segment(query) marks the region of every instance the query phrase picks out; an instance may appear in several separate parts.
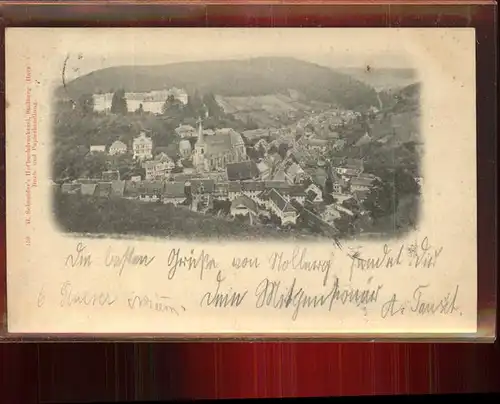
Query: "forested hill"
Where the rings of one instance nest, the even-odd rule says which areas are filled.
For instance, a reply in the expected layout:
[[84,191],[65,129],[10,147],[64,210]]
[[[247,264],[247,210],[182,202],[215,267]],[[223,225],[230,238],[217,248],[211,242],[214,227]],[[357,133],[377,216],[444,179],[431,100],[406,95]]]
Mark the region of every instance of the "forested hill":
[[419,82],[401,88],[382,92],[379,94],[384,103],[386,108],[390,112],[395,113],[420,111],[421,95],[421,83]]
[[250,96],[281,93],[286,93],[290,90],[296,90],[307,100],[335,103],[350,109],[363,106],[378,105],[376,91],[370,86],[350,76],[322,66],[293,58],[271,57],[262,57],[245,60],[205,61],[197,62],[185,62],[154,66],[121,66],[102,69],[80,77],[68,83],[66,89],[58,88],[59,96],[69,96],[75,99],[85,93],[111,92],[121,89],[130,92],[144,92],[175,87],[185,88],[188,93],[196,92],[210,93],[226,96]]

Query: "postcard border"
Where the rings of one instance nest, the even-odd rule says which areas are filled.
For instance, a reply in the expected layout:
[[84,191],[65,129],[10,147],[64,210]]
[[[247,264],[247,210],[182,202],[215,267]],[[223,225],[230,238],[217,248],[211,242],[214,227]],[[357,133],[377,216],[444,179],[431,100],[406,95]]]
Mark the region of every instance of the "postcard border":
[[[0,56],[1,79],[0,116],[2,138],[0,151],[2,191],[0,195],[2,216],[0,282],[0,342],[101,341],[154,341],[158,340],[181,341],[213,341],[284,340],[293,341],[304,340],[433,342],[492,342],[495,338],[497,311],[497,180],[496,175],[497,165],[496,70],[495,59],[497,44],[496,5],[472,4],[431,6],[427,5],[348,5],[344,4],[326,5],[254,5],[238,4],[216,5],[190,4],[178,5],[150,4],[146,5],[116,4],[105,6],[84,7],[75,4],[37,5],[6,4],[2,2],[2,27],[35,27],[76,26],[112,27],[299,27],[473,27],[476,31],[476,54],[477,166],[478,304],[478,331],[473,334],[271,334],[236,335],[232,334],[112,334],[55,334],[11,334],[7,332],[6,269],[6,216],[5,155],[5,51]],[[1,30],[0,45],[4,45],[5,31]],[[165,23],[168,16],[169,25]]]

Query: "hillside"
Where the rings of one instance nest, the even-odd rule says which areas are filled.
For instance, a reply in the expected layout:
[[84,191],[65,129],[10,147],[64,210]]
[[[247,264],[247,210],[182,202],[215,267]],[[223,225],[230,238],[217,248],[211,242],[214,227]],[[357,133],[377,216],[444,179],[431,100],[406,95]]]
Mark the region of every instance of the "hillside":
[[[251,225],[240,222],[194,212],[185,208],[175,207],[170,204],[149,203],[136,200],[129,200],[121,198],[111,199],[62,194],[57,191],[54,195],[52,214],[62,231],[69,233],[85,234],[130,235],[145,235],[171,239],[218,239],[260,240],[268,238],[275,239],[290,239],[313,240],[318,239],[317,235],[302,232],[276,228],[260,225]],[[203,220],[203,226],[199,225]]]
[[355,145],[365,133],[360,127],[347,134],[348,146],[339,153],[343,155],[356,158],[363,157],[370,172],[383,168],[404,167],[419,176],[419,170],[423,140],[421,130],[420,97],[421,84],[417,83],[397,90],[385,93],[386,99],[386,106],[369,123],[369,133],[371,141],[360,146]]
[[93,72],[67,83],[66,89],[60,87],[56,94],[62,97],[68,96],[74,99],[85,93],[111,92],[118,89],[124,89],[131,92],[144,92],[173,87],[182,87],[189,93],[211,93],[225,97],[240,97],[259,96],[271,94],[290,94],[290,90],[295,90],[306,101],[318,101],[340,105],[348,109],[378,104],[376,91],[368,85],[350,76],[322,66],[292,58],[272,57],[262,57],[245,60],[207,61],[174,63],[166,65],[150,66],[123,66],[107,68]]
[[418,81],[417,72],[415,69],[396,68],[372,68],[368,69],[364,68],[344,68],[339,70],[340,72],[348,75],[372,87],[378,91],[385,91],[393,89],[399,89],[412,84]]

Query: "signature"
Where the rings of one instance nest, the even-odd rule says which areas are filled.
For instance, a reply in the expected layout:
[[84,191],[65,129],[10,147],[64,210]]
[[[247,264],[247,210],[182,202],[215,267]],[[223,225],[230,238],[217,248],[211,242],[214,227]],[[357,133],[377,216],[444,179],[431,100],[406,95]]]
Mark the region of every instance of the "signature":
[[382,318],[392,317],[396,315],[404,315],[413,313],[419,316],[450,315],[455,313],[462,314],[457,305],[457,301],[459,293],[459,284],[454,289],[446,294],[436,298],[428,295],[430,284],[425,285],[420,285],[414,289],[411,299],[407,300],[402,299],[395,293],[392,294],[391,298],[382,305],[380,314]]

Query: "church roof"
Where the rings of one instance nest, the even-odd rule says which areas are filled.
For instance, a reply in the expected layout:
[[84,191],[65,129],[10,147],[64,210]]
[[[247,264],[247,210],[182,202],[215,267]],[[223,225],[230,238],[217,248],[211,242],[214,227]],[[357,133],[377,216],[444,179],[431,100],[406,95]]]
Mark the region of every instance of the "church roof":
[[232,149],[233,145],[231,141],[231,137],[226,134],[216,134],[216,135],[205,137],[204,141],[207,146],[206,150],[206,154],[210,155],[211,154],[217,154],[224,153]]
[[203,141],[206,145],[206,154],[210,155],[213,154],[219,154],[224,153],[231,150],[233,147],[245,145],[240,134],[233,129],[229,128],[225,128],[216,130],[215,135],[203,137]]

